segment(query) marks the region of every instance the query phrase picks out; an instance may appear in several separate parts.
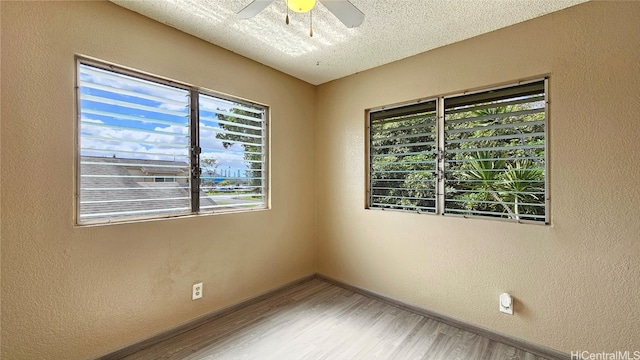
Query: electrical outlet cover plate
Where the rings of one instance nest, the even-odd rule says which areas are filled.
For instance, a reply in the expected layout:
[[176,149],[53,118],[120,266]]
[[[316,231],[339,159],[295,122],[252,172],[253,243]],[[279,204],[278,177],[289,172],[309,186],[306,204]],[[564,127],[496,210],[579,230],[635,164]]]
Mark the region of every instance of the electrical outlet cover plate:
[[196,300],[202,298],[203,294],[202,292],[203,290],[203,283],[196,283],[198,284],[194,284],[192,288],[192,300]]

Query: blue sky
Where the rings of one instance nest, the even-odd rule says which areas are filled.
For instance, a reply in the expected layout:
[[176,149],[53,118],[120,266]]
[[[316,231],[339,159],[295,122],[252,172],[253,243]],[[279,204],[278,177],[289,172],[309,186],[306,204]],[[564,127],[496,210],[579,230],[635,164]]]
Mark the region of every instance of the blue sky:
[[[189,91],[122,75],[83,64],[80,68],[81,117],[81,154],[85,155],[128,158],[188,161],[189,147]],[[243,176],[247,167],[243,157],[244,149],[242,145],[235,144],[226,149],[216,137],[219,126],[216,110],[226,111],[237,106],[247,106],[201,94],[200,99],[200,145],[202,149],[201,158],[212,157],[216,159],[218,164],[218,173],[230,173],[234,176]]]

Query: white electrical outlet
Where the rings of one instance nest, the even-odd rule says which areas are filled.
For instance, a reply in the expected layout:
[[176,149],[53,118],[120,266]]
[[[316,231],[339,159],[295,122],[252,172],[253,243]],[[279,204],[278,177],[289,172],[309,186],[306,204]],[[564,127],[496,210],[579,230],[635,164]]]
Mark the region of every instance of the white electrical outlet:
[[500,295],[499,301],[500,305],[499,310],[504,313],[508,314],[513,315],[513,301],[512,297],[508,294],[504,293]]
[[192,290],[192,300],[196,300],[202,298],[203,294],[203,283],[197,283],[193,285]]

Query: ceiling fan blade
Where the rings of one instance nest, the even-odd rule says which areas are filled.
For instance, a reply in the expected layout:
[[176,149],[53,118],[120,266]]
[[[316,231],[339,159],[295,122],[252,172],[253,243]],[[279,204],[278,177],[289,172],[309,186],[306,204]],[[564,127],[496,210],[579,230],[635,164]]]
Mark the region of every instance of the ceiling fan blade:
[[351,28],[361,25],[364,19],[364,14],[357,8],[347,0],[320,0],[320,2],[342,22],[346,27]]
[[237,13],[238,18],[246,19],[251,18],[255,16],[275,0],[254,0],[244,8]]

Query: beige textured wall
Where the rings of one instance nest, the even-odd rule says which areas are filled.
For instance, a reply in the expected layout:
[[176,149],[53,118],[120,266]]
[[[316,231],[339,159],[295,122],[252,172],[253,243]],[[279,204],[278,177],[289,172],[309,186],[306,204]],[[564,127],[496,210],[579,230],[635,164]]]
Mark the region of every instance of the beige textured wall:
[[[568,353],[572,350],[640,350],[640,120],[640,2],[591,2],[319,86],[316,132],[316,155],[319,273],[406,301],[467,322]],[[550,115],[549,119],[551,226],[525,225],[493,221],[365,210],[365,121],[364,109],[539,76],[550,74]],[[517,299],[515,317],[498,313],[498,295],[507,290]]]
[[[209,312],[315,272],[314,167],[312,156],[316,89],[310,85],[106,2],[2,2],[2,150],[2,357],[6,359],[87,359],[152,335]],[[74,228],[74,56],[78,53],[252,100],[272,106],[272,211],[197,217],[97,227]],[[193,302],[190,298],[191,285],[196,281],[204,281],[204,299]]]
[[[578,349],[609,350],[640,348],[640,188],[637,184],[640,155],[640,61],[640,2],[592,2],[320,86],[314,87],[108,3],[35,3],[0,2],[1,57],[1,259],[2,357],[8,359],[86,359],[149,336],[203,314],[314,272],[316,259],[321,273],[487,328],[567,352]],[[272,210],[254,213],[198,217],[90,228],[73,228],[74,53],[86,55],[272,105]],[[508,82],[550,73],[551,226],[521,225],[500,222],[364,210],[365,169],[364,112],[366,108]],[[516,316],[498,314],[496,297],[505,290],[517,297]],[[205,282],[205,299],[194,302],[189,299],[190,285],[199,279]],[[315,249],[314,201],[317,201],[318,245]],[[308,155],[315,143],[315,165]]]
[[[0,207],[0,268],[1,270],[2,260],[2,226],[1,205]],[[2,306],[2,302],[1,291],[0,294],[0,350],[2,346],[2,312],[1,310]],[[1,50],[2,38],[2,8],[0,5],[0,48]],[[2,98],[0,95],[0,148],[1,150],[1,127],[2,111],[1,113],[2,105]],[[0,60],[0,92],[1,94],[2,82],[2,69],[1,58]],[[1,187],[2,181],[0,176],[0,204],[2,200],[2,185]],[[1,290],[2,278],[2,274],[0,270],[0,288]],[[0,150],[0,173],[1,175],[1,154]],[[1,351],[0,352],[0,358],[2,358]]]

